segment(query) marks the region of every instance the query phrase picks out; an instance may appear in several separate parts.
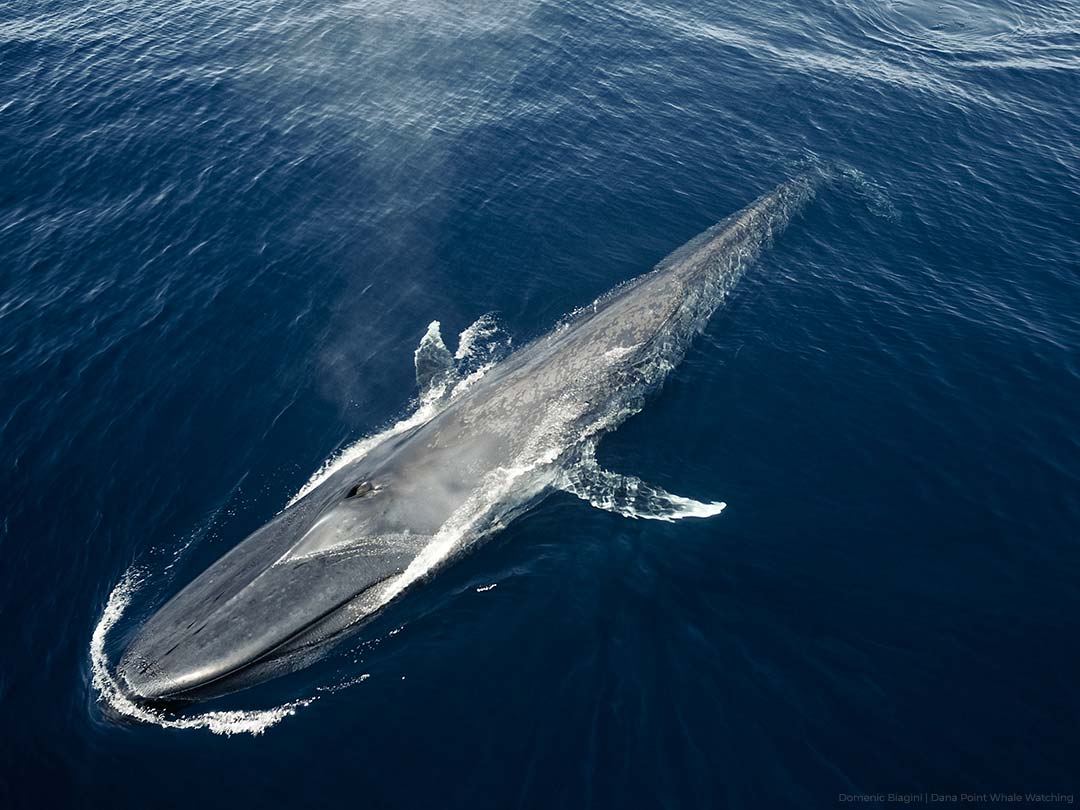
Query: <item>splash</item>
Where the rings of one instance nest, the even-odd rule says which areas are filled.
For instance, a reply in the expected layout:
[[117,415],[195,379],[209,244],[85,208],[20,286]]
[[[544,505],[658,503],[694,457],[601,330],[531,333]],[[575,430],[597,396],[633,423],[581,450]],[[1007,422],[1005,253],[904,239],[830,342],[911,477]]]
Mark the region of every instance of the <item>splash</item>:
[[489,360],[503,347],[509,347],[513,340],[505,333],[497,317],[492,312],[482,316],[460,333],[458,347],[453,358],[458,361],[469,361],[479,357]]
[[204,729],[218,735],[229,736],[241,734],[259,735],[313,702],[318,698],[299,699],[270,709],[242,711],[211,711],[189,716],[177,716],[136,703],[127,696],[109,664],[105,649],[105,645],[109,632],[124,614],[144,580],[145,572],[134,566],[126,571],[109,596],[104,610],[93,632],[90,648],[90,659],[92,671],[92,684],[102,702],[121,716],[171,729]]

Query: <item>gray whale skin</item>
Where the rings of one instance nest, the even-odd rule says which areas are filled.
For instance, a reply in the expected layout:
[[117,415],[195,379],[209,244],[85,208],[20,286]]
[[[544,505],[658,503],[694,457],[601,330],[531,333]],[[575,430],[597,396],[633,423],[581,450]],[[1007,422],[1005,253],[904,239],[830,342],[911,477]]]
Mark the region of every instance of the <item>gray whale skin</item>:
[[[633,478],[598,468],[592,451],[598,439],[638,410],[682,357],[692,339],[765,246],[812,197],[821,173],[792,178],[672,253],[652,271],[622,285],[498,363],[475,383],[445,395],[429,420],[386,438],[359,458],[345,464],[222,557],[153,614],[135,633],[117,666],[121,681],[137,700],[189,702],[229,693],[306,665],[333,639],[364,621],[405,588],[515,518],[551,491],[570,491],[598,507],[636,517],[668,518],[716,514],[723,504],[699,504]],[[454,387],[454,362],[440,340],[428,341],[417,350],[417,378],[429,401]]]

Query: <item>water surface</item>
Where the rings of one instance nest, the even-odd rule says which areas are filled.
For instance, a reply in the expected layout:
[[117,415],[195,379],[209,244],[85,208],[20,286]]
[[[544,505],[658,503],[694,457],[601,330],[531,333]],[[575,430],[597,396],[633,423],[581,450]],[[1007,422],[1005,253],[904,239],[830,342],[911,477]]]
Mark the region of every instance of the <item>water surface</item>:
[[[0,12],[0,802],[11,807],[369,806],[374,807],[833,807],[842,793],[1078,792],[1080,779],[1080,445],[1075,428],[1080,381],[1080,13],[1074,3],[950,2],[429,2],[12,0]],[[309,670],[205,707],[220,714],[177,729],[124,717],[101,696],[90,657],[95,628],[108,658],[152,608],[286,504],[329,456],[411,414],[412,352],[434,318],[452,336],[491,311],[519,345],[814,161],[849,168],[849,182],[823,191],[745,279],[653,403],[600,446],[601,462],[693,498],[728,502],[723,516],[672,524],[627,520],[560,495],[390,608],[347,648]]]

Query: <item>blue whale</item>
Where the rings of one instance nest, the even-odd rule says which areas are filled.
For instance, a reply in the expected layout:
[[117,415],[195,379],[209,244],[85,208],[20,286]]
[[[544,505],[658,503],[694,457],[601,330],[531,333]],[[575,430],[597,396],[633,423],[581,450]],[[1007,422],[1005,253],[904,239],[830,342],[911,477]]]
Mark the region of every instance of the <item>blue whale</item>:
[[813,197],[822,175],[811,173],[789,180],[676,250],[651,271],[621,285],[501,361],[476,380],[461,380],[434,324],[416,354],[417,374],[428,416],[388,436],[330,474],[207,569],[160,608],[136,632],[117,666],[123,683],[135,698],[147,701],[195,701],[228,693],[303,666],[332,640],[374,614],[391,599],[555,491],[569,491],[597,507],[632,516],[666,519],[717,514],[724,505],[681,498],[633,477],[600,468],[593,452],[598,439],[637,412],[682,358],[691,341],[764,248]]

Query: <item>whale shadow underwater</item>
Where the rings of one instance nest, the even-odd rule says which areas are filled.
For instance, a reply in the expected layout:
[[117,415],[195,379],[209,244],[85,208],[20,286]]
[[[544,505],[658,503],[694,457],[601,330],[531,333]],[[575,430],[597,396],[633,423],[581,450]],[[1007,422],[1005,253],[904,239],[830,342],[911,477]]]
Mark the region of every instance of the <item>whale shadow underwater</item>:
[[116,667],[121,682],[135,700],[159,704],[183,704],[221,696],[306,666],[346,632],[368,620],[395,597],[522,514],[551,492],[568,491],[598,508],[629,516],[666,520],[717,515],[725,506],[683,498],[636,478],[600,468],[594,455],[598,440],[638,411],[674,367],[749,266],[813,197],[826,174],[817,170],[789,180],[675,250],[651,271],[617,287],[479,375],[463,379],[433,322],[416,352],[416,376],[421,389],[422,417],[348,458],[173,596],[137,630]]

